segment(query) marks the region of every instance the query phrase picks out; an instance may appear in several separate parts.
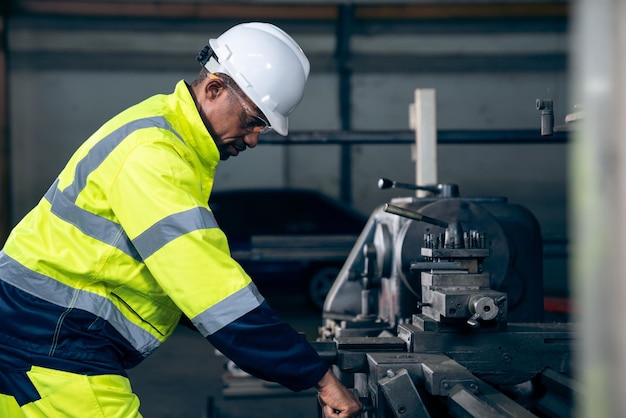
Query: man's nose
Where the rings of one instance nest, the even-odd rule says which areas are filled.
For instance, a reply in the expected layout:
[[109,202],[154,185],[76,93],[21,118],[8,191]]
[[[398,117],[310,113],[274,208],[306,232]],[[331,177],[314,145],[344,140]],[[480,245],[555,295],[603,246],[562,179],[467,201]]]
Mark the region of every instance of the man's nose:
[[252,133],[247,133],[244,137],[244,143],[250,148],[255,148],[258,143],[259,135],[261,135],[257,132],[258,133],[250,132]]

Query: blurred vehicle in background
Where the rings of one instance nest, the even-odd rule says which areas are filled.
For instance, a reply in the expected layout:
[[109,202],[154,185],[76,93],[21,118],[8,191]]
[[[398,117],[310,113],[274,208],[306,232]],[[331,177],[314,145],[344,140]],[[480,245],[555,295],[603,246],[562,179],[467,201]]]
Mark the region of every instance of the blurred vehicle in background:
[[306,295],[312,306],[321,311],[326,295],[369,218],[337,200],[317,191],[305,189],[282,189],[248,189],[215,191],[211,194],[209,205],[220,227],[228,238],[232,255],[250,275],[261,290],[265,287],[285,283],[298,286]]

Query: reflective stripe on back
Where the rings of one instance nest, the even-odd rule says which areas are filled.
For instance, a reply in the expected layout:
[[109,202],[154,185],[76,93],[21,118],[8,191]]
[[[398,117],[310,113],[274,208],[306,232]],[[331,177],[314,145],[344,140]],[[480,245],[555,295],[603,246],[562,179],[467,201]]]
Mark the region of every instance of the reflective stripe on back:
[[75,202],[77,197],[86,185],[86,180],[90,173],[96,169],[124,139],[137,130],[154,127],[164,129],[172,132],[184,143],[182,137],[175,131],[167,120],[161,116],[156,116],[133,121],[121,126],[100,140],[90,149],[88,153],[76,166],[74,180],[72,184],[63,191],[70,201]]
[[100,140],[92,147],[84,158],[76,164],[74,182],[63,190],[58,189],[58,178],[44,196],[51,204],[51,212],[77,228],[84,234],[119,249],[137,261],[143,261],[141,257],[120,225],[110,220],[83,209],[74,204],[81,191],[85,188],[88,176],[97,169],[116,147],[128,136],[139,129],[152,128],[162,128],[172,132],[184,143],[183,139],[172,127],[163,116],[140,119],[123,125]]
[[133,246],[125,232],[119,224],[90,212],[77,206],[65,196],[65,194],[57,188],[58,178],[44,196],[51,203],[51,212],[66,222],[76,227],[84,234],[119,249],[134,259],[141,262],[142,260],[136,249]]

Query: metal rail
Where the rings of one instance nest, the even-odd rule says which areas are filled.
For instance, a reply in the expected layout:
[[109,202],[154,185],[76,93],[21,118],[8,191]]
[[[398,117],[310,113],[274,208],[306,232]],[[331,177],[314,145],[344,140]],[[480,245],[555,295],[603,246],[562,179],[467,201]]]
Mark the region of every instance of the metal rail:
[[[415,134],[413,130],[382,131],[338,131],[298,131],[290,133],[286,138],[274,133],[269,133],[260,137],[259,143],[277,145],[308,145],[315,144],[342,145],[346,144],[355,145],[378,145],[401,144],[415,144]],[[437,134],[439,145],[464,144],[470,145],[477,144],[509,145],[514,144],[543,144],[568,143],[568,132],[558,132],[551,136],[542,136],[539,129],[530,129],[528,130],[439,130]]]

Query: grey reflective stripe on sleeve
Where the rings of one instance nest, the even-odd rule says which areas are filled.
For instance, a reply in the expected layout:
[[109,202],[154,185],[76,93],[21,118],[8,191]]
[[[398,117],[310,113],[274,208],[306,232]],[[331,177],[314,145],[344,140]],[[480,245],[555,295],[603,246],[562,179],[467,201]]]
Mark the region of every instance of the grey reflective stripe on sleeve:
[[0,269],[4,274],[0,279],[30,294],[48,302],[67,308],[77,308],[88,312],[104,319],[109,323],[140,353],[146,357],[161,345],[160,341],[149,333],[127,319],[114,305],[109,299],[91,292],[73,288],[46,276],[28,269],[7,255],[4,251],[0,251]]
[[171,215],[161,220],[153,225],[133,240],[133,244],[138,250],[144,260],[168,243],[181,236],[193,231],[201,229],[216,228],[217,223],[212,213],[205,208],[200,207],[196,207],[183,212]]
[[212,334],[261,305],[264,299],[252,281],[248,286],[240,290],[201,313],[192,319],[192,322],[204,337]]
[[160,116],[136,120],[120,127],[101,139],[76,166],[74,180],[69,186],[62,191],[58,187],[58,178],[44,196],[51,204],[51,210],[56,216],[73,225],[86,235],[117,248],[138,261],[143,261],[141,257],[120,225],[112,221],[83,209],[75,205],[76,198],[84,188],[88,177],[128,135],[140,129],[157,127],[171,131],[184,143],[182,137],[175,131],[164,117]]

